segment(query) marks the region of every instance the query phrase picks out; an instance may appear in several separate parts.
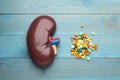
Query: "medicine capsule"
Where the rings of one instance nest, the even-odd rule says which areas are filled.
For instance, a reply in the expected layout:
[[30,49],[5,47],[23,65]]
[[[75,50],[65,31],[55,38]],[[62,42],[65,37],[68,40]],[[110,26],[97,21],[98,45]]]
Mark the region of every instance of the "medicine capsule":
[[96,50],[92,47],[89,48],[93,51]]
[[78,33],[76,33],[75,36],[78,37]]
[[84,28],[86,26],[83,24],[82,23],[81,28]]
[[71,45],[72,50],[74,47],[75,49],[75,45]]
[[[74,55],[76,59],[87,59],[85,60],[90,61],[90,57],[88,56],[90,53],[98,48],[98,45],[97,44],[93,44],[92,42],[92,38],[89,38],[87,34],[88,33],[84,33],[80,32],[79,35],[77,32],[71,39],[72,44],[71,47],[71,54],[73,54]],[[93,31],[93,36],[95,34]]]
[[90,57],[88,55],[86,58],[87,61],[90,61]]
[[83,34],[84,33],[80,32],[79,35],[82,36]]
[[85,53],[84,55],[83,53],[81,56],[82,59],[85,59],[86,57]]
[[90,38],[88,39],[92,41],[92,38]]
[[95,43],[94,49],[97,50],[98,49],[98,45],[96,44]]
[[85,32],[83,35],[84,38],[87,38],[87,34]]
[[88,52],[91,53],[93,51],[89,48],[88,47]]
[[94,44],[92,43],[88,44],[92,46]]
[[96,35],[95,34],[95,32],[92,32],[92,36]]
[[75,56],[76,59],[80,59],[81,57],[81,55],[77,54]]

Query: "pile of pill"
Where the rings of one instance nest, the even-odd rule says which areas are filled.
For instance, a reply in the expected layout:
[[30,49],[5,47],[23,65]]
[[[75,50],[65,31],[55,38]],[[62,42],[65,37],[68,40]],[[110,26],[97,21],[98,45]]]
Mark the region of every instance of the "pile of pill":
[[72,41],[71,48],[71,54],[75,56],[76,59],[87,59],[85,60],[90,61],[90,57],[87,55],[90,55],[91,52],[95,50],[97,50],[98,46],[97,44],[93,44],[92,42],[92,38],[89,38],[87,34],[88,33],[83,32],[85,33],[80,32],[79,34],[77,33],[72,37],[71,38],[71,43]]

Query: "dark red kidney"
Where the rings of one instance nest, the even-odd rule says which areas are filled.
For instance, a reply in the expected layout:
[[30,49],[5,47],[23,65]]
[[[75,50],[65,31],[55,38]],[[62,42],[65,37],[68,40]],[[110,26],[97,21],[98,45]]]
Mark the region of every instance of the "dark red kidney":
[[32,23],[28,31],[27,36],[27,42],[28,52],[33,62],[39,66],[44,67],[44,66],[48,66],[53,60],[54,56],[54,51],[52,47],[50,46],[49,41],[49,36],[52,36],[54,34],[56,27],[56,23],[54,19],[52,17],[48,16],[40,16],[36,18]]

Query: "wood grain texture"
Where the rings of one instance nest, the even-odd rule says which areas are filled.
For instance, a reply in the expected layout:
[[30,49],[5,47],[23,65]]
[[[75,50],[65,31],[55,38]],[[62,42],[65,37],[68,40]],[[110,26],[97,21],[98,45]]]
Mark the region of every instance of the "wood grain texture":
[[73,79],[77,80],[81,80],[85,79],[86,80],[90,80],[94,79],[94,80],[98,79],[98,80],[100,79],[113,80],[111,79],[118,80],[120,79],[120,59],[93,59],[93,60],[89,62],[81,60],[69,59],[55,59],[53,63],[50,67],[47,68],[46,72],[45,72],[40,68],[35,66],[31,61],[32,60],[26,59],[0,59],[0,80],[8,80],[6,79],[15,80],[34,80],[32,79],[42,80],[46,79],[50,80],[55,79],[68,79],[73,80]]
[[[0,80],[120,80],[120,26],[120,0],[65,0],[0,0]],[[59,46],[58,44],[58,54],[55,58],[54,62],[47,69],[45,73],[41,68],[40,68],[34,65],[30,59],[27,52],[26,41],[26,34],[31,22],[37,17],[41,15],[48,15],[52,17],[56,20],[57,25],[57,29],[55,34],[54,37],[60,37],[61,41]],[[99,47],[97,51],[91,53],[90,57],[92,58],[90,62],[88,62],[84,60],[74,59],[74,56],[70,55],[70,47],[71,43],[69,38],[77,32],[86,32],[90,35],[89,36],[93,38],[93,43],[98,43]],[[85,28],[83,29],[82,30],[80,26],[81,24],[85,24]],[[95,32],[95,36],[91,36],[91,32]]]
[[[56,21],[57,25],[57,29],[55,35],[73,35],[74,33],[82,31],[82,32],[86,32],[90,34],[94,31],[98,35],[120,35],[120,15],[49,15],[52,16]],[[1,15],[0,18],[0,35],[26,35],[28,29],[31,23],[36,17],[41,16],[39,15]],[[81,27],[82,24],[85,24],[85,28],[83,30]]]
[[22,14],[27,13],[35,13],[33,14],[40,13],[50,13],[54,14],[53,13],[59,14],[63,13],[61,14],[78,14],[80,13],[85,14],[89,14],[93,13],[98,14],[96,13],[101,14],[108,14],[113,13],[111,14],[116,14],[120,13],[120,1],[118,0],[103,0],[105,1],[97,0],[58,0],[60,1],[56,0],[29,0],[23,1],[25,0],[9,0],[11,1],[5,0],[0,0],[0,13],[24,13]]

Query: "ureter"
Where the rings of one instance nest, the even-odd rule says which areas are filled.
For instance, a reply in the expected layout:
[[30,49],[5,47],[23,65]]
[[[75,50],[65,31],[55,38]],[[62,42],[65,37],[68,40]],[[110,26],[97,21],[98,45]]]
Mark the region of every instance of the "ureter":
[[56,45],[52,45],[52,46],[54,50],[54,55],[56,55],[57,54],[57,50]]

